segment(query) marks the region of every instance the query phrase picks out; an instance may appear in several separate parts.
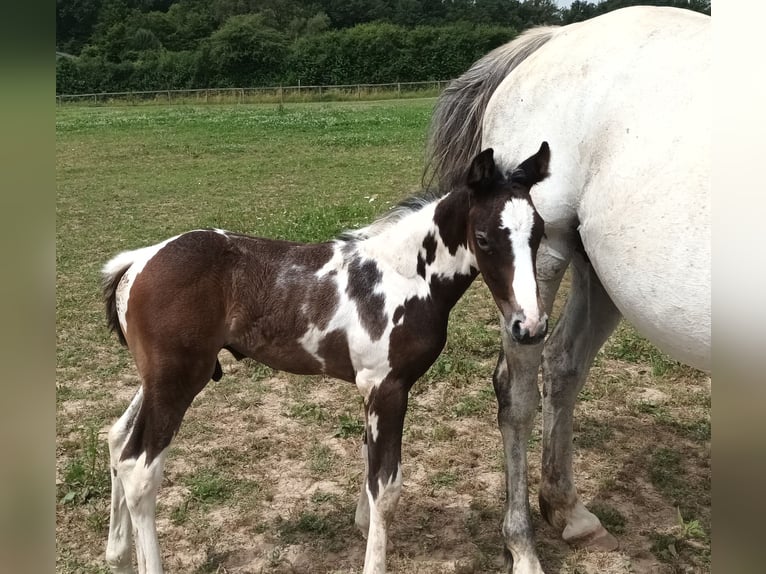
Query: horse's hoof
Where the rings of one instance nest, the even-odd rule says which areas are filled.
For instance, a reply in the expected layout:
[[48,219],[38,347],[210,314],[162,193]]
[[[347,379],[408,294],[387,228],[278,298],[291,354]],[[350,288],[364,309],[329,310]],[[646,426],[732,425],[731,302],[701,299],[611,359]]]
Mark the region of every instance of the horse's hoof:
[[361,526],[357,524],[357,528],[362,537],[362,538],[366,540],[368,536],[368,530],[370,529]]
[[593,551],[601,551],[605,552],[614,551],[619,548],[619,543],[617,539],[606,530],[602,525],[593,532],[583,536],[567,540],[568,543],[574,547],[581,549],[585,549]]

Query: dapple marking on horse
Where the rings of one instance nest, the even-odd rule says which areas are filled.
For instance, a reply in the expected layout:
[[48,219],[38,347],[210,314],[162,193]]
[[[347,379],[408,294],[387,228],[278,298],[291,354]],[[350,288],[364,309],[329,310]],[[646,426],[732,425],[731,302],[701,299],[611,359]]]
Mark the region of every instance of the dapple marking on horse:
[[703,370],[710,369],[710,150],[711,82],[710,17],[686,10],[643,6],[622,9],[577,24],[533,29],[483,57],[443,91],[434,114],[429,142],[431,174],[445,190],[452,187],[476,150],[493,147],[498,165],[509,165],[521,147],[543,134],[557,152],[551,162],[551,176],[532,192],[535,205],[547,225],[537,258],[538,284],[545,311],[550,311],[563,274],[571,262],[573,283],[562,316],[544,345],[520,346],[503,329],[503,346],[493,379],[499,407],[498,419],[505,450],[507,497],[503,528],[508,566],[516,574],[539,574],[542,570],[535,550],[528,498],[526,450],[540,397],[536,378],[543,364],[543,455],[539,498],[542,514],[568,541],[594,548],[615,549],[617,542],[578,498],[572,471],[572,423],[575,400],[586,379],[592,360],[623,315],[645,338],[676,359]]
[[385,573],[387,534],[402,489],[401,442],[409,389],[437,358],[445,343],[449,312],[480,271],[503,313],[508,336],[522,344],[538,343],[547,333],[547,319],[536,288],[535,259],[544,225],[530,198],[530,188],[547,176],[550,152],[545,141],[537,152],[506,175],[496,169],[491,148],[477,155],[453,191],[408,200],[372,225],[327,243],[305,244],[252,237],[219,230],[199,230],[181,234],[156,245],[118,255],[103,267],[108,324],[132,353],[143,384],[108,436],[112,474],[112,501],[106,560],[114,573],[133,572],[131,544],[134,531],[139,573],[158,574],[163,570],[155,523],[156,499],[167,451],[189,405],[210,380],[222,378],[218,352],[225,348],[238,358],[251,357],[276,369],[302,374],[324,374],[356,384],[364,400],[366,420],[363,453],[366,472],[354,520],[367,535],[364,573]]

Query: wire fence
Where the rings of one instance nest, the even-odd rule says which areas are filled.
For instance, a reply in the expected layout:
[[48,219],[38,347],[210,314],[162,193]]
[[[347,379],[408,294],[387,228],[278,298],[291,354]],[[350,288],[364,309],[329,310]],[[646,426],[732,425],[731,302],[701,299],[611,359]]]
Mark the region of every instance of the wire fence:
[[429,97],[435,97],[447,86],[450,80],[404,82],[373,84],[309,85],[236,88],[215,88],[114,92],[75,94],[56,94],[56,103],[60,105],[68,103],[87,104],[99,104],[122,103],[135,104],[196,103],[278,103],[330,101],[366,100]]

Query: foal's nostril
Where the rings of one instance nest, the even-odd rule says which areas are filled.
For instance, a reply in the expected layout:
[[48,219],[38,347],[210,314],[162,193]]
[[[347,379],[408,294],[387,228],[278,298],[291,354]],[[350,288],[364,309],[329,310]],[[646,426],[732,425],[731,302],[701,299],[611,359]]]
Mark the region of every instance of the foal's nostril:
[[517,319],[518,320],[513,321],[511,329],[511,333],[515,340],[520,340],[522,337],[522,321]]

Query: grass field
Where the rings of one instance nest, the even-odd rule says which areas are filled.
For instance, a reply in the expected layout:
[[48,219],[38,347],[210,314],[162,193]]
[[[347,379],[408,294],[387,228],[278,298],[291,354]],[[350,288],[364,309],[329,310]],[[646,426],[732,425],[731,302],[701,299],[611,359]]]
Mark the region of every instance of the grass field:
[[[105,434],[140,384],[129,355],[106,330],[100,294],[100,266],[118,251],[150,244],[190,228],[211,227],[302,241],[323,241],[343,230],[368,223],[394,203],[418,190],[426,130],[434,99],[397,101],[269,106],[58,107],[57,111],[57,573],[107,573],[103,558],[108,528],[109,478]],[[363,415],[361,401],[353,385],[318,377],[289,376],[249,361],[233,362],[223,353],[224,378],[198,395],[172,447],[159,497],[158,528],[167,573],[361,572],[365,544],[352,523],[362,468],[359,452]],[[538,547],[547,573],[709,572],[710,558],[710,379],[663,356],[626,325],[621,325],[600,353],[576,410],[575,466],[581,497],[621,541],[621,550],[607,554],[571,550],[535,511]],[[480,278],[453,311],[446,351],[413,390],[405,428],[403,455],[404,490],[393,527],[388,567],[395,573],[501,572],[503,484],[502,458],[491,375],[500,339],[494,306]],[[530,495],[534,502],[539,474],[540,420],[530,443]]]

